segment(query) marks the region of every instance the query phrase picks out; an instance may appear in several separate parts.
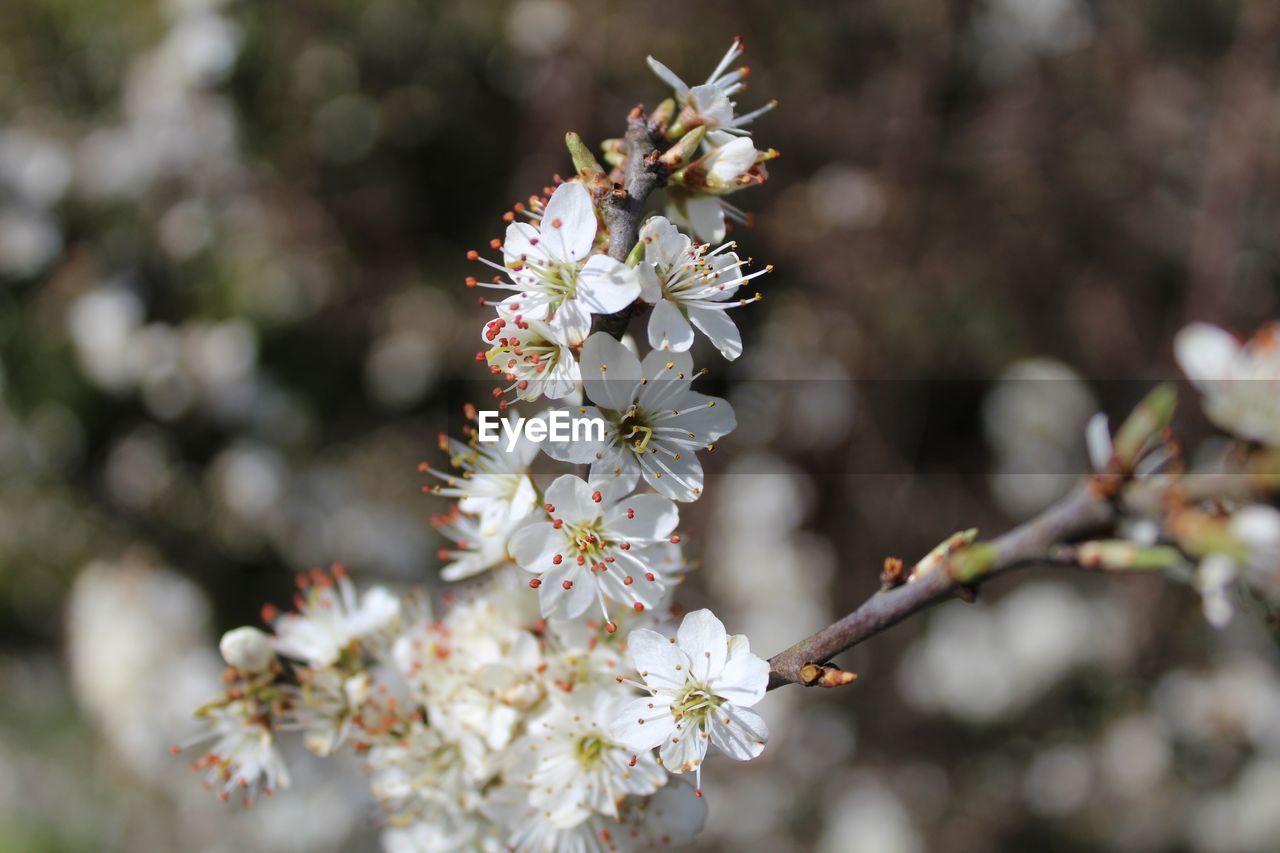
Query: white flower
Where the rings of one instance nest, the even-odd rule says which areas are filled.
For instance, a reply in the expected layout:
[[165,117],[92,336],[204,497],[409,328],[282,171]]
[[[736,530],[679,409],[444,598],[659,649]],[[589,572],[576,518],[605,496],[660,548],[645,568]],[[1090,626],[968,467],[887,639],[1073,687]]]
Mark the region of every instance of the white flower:
[[455,506],[450,512],[432,517],[432,524],[440,533],[454,542],[456,547],[449,549],[441,549],[437,555],[440,559],[450,561],[441,570],[441,578],[447,582],[460,581],[509,564],[510,560],[507,550],[507,543],[511,525],[502,525],[495,521],[487,522],[478,517],[464,513]]
[[685,617],[674,640],[644,628],[632,632],[627,641],[634,666],[650,694],[627,703],[620,710],[612,728],[613,736],[638,752],[658,747],[663,766],[675,774],[695,770],[700,791],[700,769],[710,743],[735,760],[747,760],[760,755],[769,734],[764,720],[749,708],[765,695],[769,677],[769,662],[752,654],[745,635],[727,636],[723,624],[707,609],[692,612]]
[[302,730],[305,746],[319,756],[330,756],[344,743],[354,727],[373,689],[372,679],[368,671],[347,675],[332,667],[317,669],[307,668],[296,671],[300,686],[290,710],[290,727]]
[[217,791],[219,797],[225,801],[236,791],[241,791],[245,806],[250,805],[258,792],[270,796],[275,790],[289,787],[290,780],[287,768],[275,747],[272,731],[262,719],[257,701],[245,699],[203,709],[199,714],[208,727],[205,731],[174,751],[212,740],[214,744],[191,766],[198,771],[206,771],[206,784]]
[[744,224],[750,222],[747,214],[720,197],[748,186],[764,182],[765,174],[762,163],[777,153],[757,151],[749,138],[736,138],[713,150],[678,173],[680,182],[669,187],[667,215],[672,221],[689,229],[698,240],[713,243],[720,243],[726,235],[726,218]]
[[750,74],[746,67],[730,68],[731,64],[746,51],[742,39],[736,38],[704,84],[690,87],[669,68],[651,56],[647,57],[647,62],[654,73],[671,87],[681,110],[675,122],[686,130],[701,125],[707,128],[711,145],[722,145],[734,136],[750,133],[743,127],[777,106],[777,101],[772,101],[751,113],[734,117],[736,105],[730,97],[745,87],[743,80]]
[[422,462],[419,470],[433,475],[445,483],[434,489],[436,494],[459,499],[458,507],[462,512],[480,516],[486,529],[508,529],[535,511],[537,507],[537,493],[527,469],[540,448],[522,432],[509,451],[506,440],[481,444],[473,433],[468,444],[441,434],[439,438],[440,449],[448,453],[450,466],[461,472],[457,475],[437,470]]
[[736,325],[726,314],[727,309],[758,300],[760,295],[745,299],[733,299],[740,285],[767,272],[769,268],[745,275],[740,270],[746,263],[730,250],[734,244],[728,243],[712,249],[706,244],[695,244],[664,217],[653,217],[641,228],[640,237],[645,246],[645,257],[638,269],[641,281],[641,299],[654,306],[649,319],[649,341],[652,348],[685,351],[692,346],[695,326],[712,342],[726,359],[734,360],[742,353],[742,340]]
[[624,796],[650,794],[666,783],[667,775],[657,764],[651,753],[634,756],[631,750],[613,740],[608,733],[618,695],[616,684],[611,689],[580,690],[569,694],[562,700],[551,703],[543,714],[531,721],[524,742],[516,746],[521,760],[514,778],[530,787],[529,802],[544,810],[548,821],[559,829],[578,825],[595,813],[617,818],[619,803]]
[[1201,597],[1204,617],[1214,628],[1222,628],[1229,624],[1234,615],[1235,609],[1232,597],[1232,593],[1238,573],[1238,565],[1229,555],[1221,553],[1213,553],[1206,556],[1196,569],[1194,584]]
[[1274,447],[1280,447],[1280,323],[1272,324],[1259,330],[1252,339],[1243,345],[1227,331],[1211,325],[1195,323],[1182,330],[1174,341],[1175,354],[1183,371],[1202,394],[1206,415],[1221,428],[1238,436]]
[[258,628],[250,626],[244,626],[225,632],[219,643],[219,650],[227,664],[249,675],[260,673],[266,670],[275,658],[275,653],[269,636]]
[[695,501],[702,492],[704,474],[695,451],[714,449],[713,443],[736,427],[733,409],[727,401],[690,391],[694,375],[691,356],[686,352],[651,351],[641,362],[630,350],[603,332],[589,338],[582,351],[585,392],[596,406],[576,409],[575,417],[604,419],[606,426],[605,442],[543,443],[547,453],[558,460],[591,464],[591,480],[618,479],[623,492],[631,489],[641,476],[660,493],[677,501]]
[[546,491],[546,509],[552,520],[530,524],[515,532],[509,544],[511,554],[522,568],[539,575],[529,584],[538,589],[542,616],[570,618],[582,615],[594,602],[598,602],[606,620],[610,619],[606,599],[627,604],[636,610],[654,609],[670,582],[665,572],[679,561],[673,549],[679,538],[672,535],[678,522],[678,511],[671,501],[658,495],[642,494],[621,498],[622,490],[599,484],[590,484],[568,473],[558,478]]
[[492,373],[503,375],[511,384],[505,391],[514,392],[519,399],[531,402],[542,398],[561,399],[576,391],[581,377],[578,364],[570,348],[556,341],[556,335],[545,322],[514,316],[503,316],[500,310],[500,316],[488,322],[483,330],[483,339],[492,346],[484,356]]
[[400,603],[397,597],[385,589],[375,586],[359,596],[342,566],[335,566],[331,575],[316,571],[302,579],[307,582],[298,603],[298,612],[278,615],[273,620],[275,650],[278,654],[319,667],[331,665],[356,642],[375,637],[393,626],[400,614]]
[[1234,614],[1233,594],[1237,580],[1260,592],[1273,603],[1280,603],[1280,510],[1264,505],[1254,505],[1241,508],[1233,514],[1226,525],[1227,544],[1223,550],[1208,553],[1197,566],[1194,583],[1201,595],[1205,618],[1215,627],[1223,627],[1230,622]]
[[593,314],[611,314],[629,306],[639,294],[639,284],[633,269],[604,254],[592,254],[598,223],[589,191],[579,183],[560,184],[548,201],[538,226],[523,222],[509,224],[502,248],[505,267],[485,261],[508,275],[510,282],[499,281],[479,285],[513,292],[500,303],[501,315],[518,320],[542,320],[555,342],[574,347],[589,336]]

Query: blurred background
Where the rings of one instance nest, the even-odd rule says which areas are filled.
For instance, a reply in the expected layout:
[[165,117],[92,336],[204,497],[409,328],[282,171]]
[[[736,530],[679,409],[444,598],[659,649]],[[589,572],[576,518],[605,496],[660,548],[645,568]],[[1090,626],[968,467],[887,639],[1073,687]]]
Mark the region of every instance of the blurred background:
[[[885,555],[913,561],[956,529],[1002,530],[1053,500],[1084,465],[1083,422],[1100,408],[1119,418],[1152,380],[1173,375],[1169,340],[1188,318],[1249,330],[1280,313],[1278,91],[1280,5],[1268,0],[870,0],[830,3],[507,0],[247,3],[242,0],[8,0],[0,12],[0,851],[376,850],[377,834],[359,767],[291,758],[296,788],[246,812],[221,805],[166,747],[191,730],[190,711],[217,689],[216,635],[291,597],[293,571],[340,560],[361,580],[439,589],[430,514],[444,509],[415,471],[468,396],[487,400],[488,379],[473,359],[486,313],[462,285],[466,251],[501,233],[500,213],[570,168],[561,135],[617,136],[628,108],[667,96],[643,62],[650,52],[689,80],[701,80],[739,33],[754,71],[742,107],[782,102],[755,126],[758,145],[781,149],[767,186],[735,197],[758,221],[737,237],[745,254],[775,264],[762,304],[739,311],[748,353],[733,365],[700,350],[710,386],[733,398],[742,428],[721,444],[706,497],[684,513],[701,564],[682,599],[715,610],[768,655],[840,615],[876,588]],[[762,707],[775,736],[760,762],[710,765],[707,849],[857,851],[1275,851],[1280,841],[1280,681],[1276,647],[1257,621],[1209,630],[1192,591],[1155,578],[1097,579],[1044,570],[997,580],[976,604],[949,603],[846,654],[862,681],[840,692],[776,691]],[[1185,392],[1180,427],[1191,437],[1209,433]]]

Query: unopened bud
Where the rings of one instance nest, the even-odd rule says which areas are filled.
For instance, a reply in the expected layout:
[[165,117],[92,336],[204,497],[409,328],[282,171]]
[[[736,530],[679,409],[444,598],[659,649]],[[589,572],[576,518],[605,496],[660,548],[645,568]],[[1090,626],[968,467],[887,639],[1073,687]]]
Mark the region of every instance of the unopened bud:
[[696,153],[706,134],[706,127],[699,126],[684,135],[659,158],[660,162],[665,166],[672,169],[676,168],[690,161]]
[[226,663],[246,674],[255,674],[263,672],[269,667],[275,656],[270,637],[262,631],[252,626],[243,626],[226,632],[220,640],[219,650]]

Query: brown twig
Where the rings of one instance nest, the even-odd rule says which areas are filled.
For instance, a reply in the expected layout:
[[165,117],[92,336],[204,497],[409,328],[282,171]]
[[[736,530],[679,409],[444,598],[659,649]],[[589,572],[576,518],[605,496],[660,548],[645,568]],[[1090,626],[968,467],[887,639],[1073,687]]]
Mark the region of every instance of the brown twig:
[[[609,256],[623,262],[638,241],[646,202],[651,193],[665,185],[670,169],[660,161],[661,152],[658,147],[661,131],[646,115],[642,107],[636,106],[628,116],[624,139],[626,158],[623,182],[606,195],[601,206],[601,216],[609,231]],[[633,312],[634,304],[614,314],[596,316],[592,331],[605,331],[617,338],[622,335]]]
[[[875,593],[858,608],[835,623],[772,657],[769,690],[790,683],[836,687],[853,679],[822,679],[824,673],[835,668],[827,663],[830,658],[931,605],[952,597],[979,581],[959,568],[968,549],[960,548],[924,572],[919,570],[903,585]],[[1117,519],[1116,505],[1088,483],[1037,517],[976,548],[983,547],[980,579],[1043,560],[1058,543],[1107,530]]]

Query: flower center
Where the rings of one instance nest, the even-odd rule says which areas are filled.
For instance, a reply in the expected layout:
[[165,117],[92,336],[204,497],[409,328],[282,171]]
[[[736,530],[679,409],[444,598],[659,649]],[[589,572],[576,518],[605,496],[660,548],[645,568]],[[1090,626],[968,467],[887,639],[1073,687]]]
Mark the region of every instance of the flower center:
[[681,699],[671,707],[675,721],[688,720],[696,724],[704,720],[723,703],[722,699],[711,692],[706,686],[699,683],[694,683],[689,685]]
[[598,736],[590,735],[584,737],[578,742],[576,751],[579,762],[585,768],[589,768],[599,764],[604,750],[604,743]]
[[634,452],[641,453],[645,451],[654,434],[653,429],[646,414],[634,406],[626,412],[618,422],[617,431],[619,437],[622,442],[629,445]]

